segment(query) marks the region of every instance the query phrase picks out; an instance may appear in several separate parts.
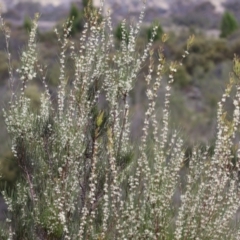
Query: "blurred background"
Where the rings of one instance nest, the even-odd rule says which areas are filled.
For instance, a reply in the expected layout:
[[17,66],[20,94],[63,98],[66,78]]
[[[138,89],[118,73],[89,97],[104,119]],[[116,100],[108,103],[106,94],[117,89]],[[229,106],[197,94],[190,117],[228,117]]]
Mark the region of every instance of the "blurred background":
[[[171,103],[171,128],[177,128],[183,135],[186,141],[186,149],[195,142],[206,144],[214,140],[214,136],[216,132],[216,118],[217,104],[225,88],[231,70],[234,54],[240,55],[240,0],[230,0],[148,0],[143,23],[137,44],[139,51],[146,45],[151,36],[152,22],[159,25],[159,31],[154,40],[154,47],[156,51],[162,43],[161,38],[163,33],[169,34],[169,39],[164,45],[164,53],[168,60],[180,60],[186,47],[186,41],[190,35],[195,34],[195,40],[188,56],[183,60],[183,65],[176,74],[172,90]],[[77,43],[86,20],[83,13],[89,3],[92,9],[99,8],[99,1],[77,0],[79,1],[56,0],[32,1],[0,0],[2,16],[11,30],[10,51],[12,55],[12,65],[16,68],[20,66],[19,58],[22,50],[26,47],[29,32],[31,28],[31,20],[37,11],[41,14],[37,37],[39,58],[41,63],[47,66],[46,70],[47,82],[53,95],[55,94],[59,76],[59,46],[56,36],[53,31],[55,27],[59,28],[70,17],[74,16],[74,20],[71,40]],[[128,22],[137,22],[142,5],[141,0],[106,0],[104,11],[111,10],[116,44],[117,49],[122,38],[120,27],[121,19],[126,18]],[[145,109],[147,104],[145,93],[146,86],[143,75],[147,73],[148,68],[143,68],[135,88],[130,94],[132,125],[131,129],[133,138],[137,139],[139,136]],[[5,126],[2,111],[0,111],[0,168],[4,173],[5,178],[13,179],[15,168],[7,159],[11,157],[10,150],[11,144]],[[9,100],[8,69],[5,40],[4,35],[0,31],[0,108],[6,108]],[[40,103],[40,96],[42,89],[41,79],[36,78],[26,90],[27,96],[31,99],[34,108],[38,108]],[[161,108],[164,98],[164,87],[167,78],[163,79],[163,87],[159,92],[159,118],[161,118]],[[67,75],[72,78],[72,62],[69,57]],[[233,105],[229,102],[226,106],[231,113]],[[19,76],[14,72],[14,78]]]

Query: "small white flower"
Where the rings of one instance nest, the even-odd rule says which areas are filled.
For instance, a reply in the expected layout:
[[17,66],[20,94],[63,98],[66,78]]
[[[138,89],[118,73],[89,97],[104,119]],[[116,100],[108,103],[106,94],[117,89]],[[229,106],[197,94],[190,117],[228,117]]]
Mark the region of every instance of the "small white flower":
[[30,80],[34,79],[33,78],[33,77],[30,73],[28,76],[29,81]]
[[64,223],[66,222],[66,220],[65,216],[63,212],[60,212],[58,216],[61,222]]

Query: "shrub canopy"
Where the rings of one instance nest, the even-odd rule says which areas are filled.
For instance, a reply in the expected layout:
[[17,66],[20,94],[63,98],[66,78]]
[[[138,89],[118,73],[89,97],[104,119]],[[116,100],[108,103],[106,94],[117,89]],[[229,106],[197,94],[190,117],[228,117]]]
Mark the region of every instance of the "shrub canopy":
[[232,33],[238,29],[238,23],[236,19],[233,14],[229,12],[225,12],[222,18],[221,25],[221,32],[220,37],[226,38],[227,37],[232,34]]
[[[182,240],[187,239],[227,239],[240,239],[240,221],[236,214],[240,206],[239,192],[240,152],[239,145],[233,148],[238,140],[240,120],[240,59],[235,57],[233,63],[233,72],[230,76],[230,80],[218,104],[216,139],[213,150],[209,145],[203,148],[194,146],[186,156],[183,139],[178,131],[169,128],[171,89],[183,60],[188,54],[194,37],[190,36],[180,62],[167,62],[161,45],[156,53],[153,49],[153,41],[149,41],[140,53],[136,51],[136,43],[144,13],[142,10],[137,24],[129,26],[128,43],[124,37],[117,48],[115,44],[110,15],[103,19],[99,27],[93,22],[86,23],[79,42],[74,44],[68,37],[70,30],[65,24],[63,36],[59,36],[60,47],[59,60],[60,69],[58,89],[56,99],[52,99],[49,88],[46,83],[44,69],[39,65],[36,37],[38,14],[33,22],[27,47],[21,54],[21,64],[16,73],[9,66],[9,84],[11,91],[11,98],[8,106],[4,111],[5,122],[11,139],[12,153],[19,167],[19,178],[11,191],[3,190],[2,194],[8,206],[7,220],[0,226],[0,239],[22,239],[74,240],[81,239],[170,239]],[[135,141],[131,138],[130,93],[138,83],[140,70],[147,65],[147,73],[144,77],[147,102],[140,137]],[[42,89],[39,106],[36,110],[31,103],[31,97],[27,91],[37,77],[42,80]],[[70,81],[66,73],[67,56],[71,57],[74,64],[74,73]],[[159,93],[164,93],[164,101],[161,119],[157,113]],[[234,108],[232,115],[227,115],[225,108],[226,101],[232,101]],[[9,31],[0,17],[1,28],[5,33],[8,47]],[[166,42],[167,36],[163,35],[162,42]],[[157,30],[153,30],[153,40]],[[10,64],[12,55],[8,54]],[[21,86],[18,92],[15,86]],[[231,149],[235,149],[234,157]],[[122,30],[126,31],[123,23]]]

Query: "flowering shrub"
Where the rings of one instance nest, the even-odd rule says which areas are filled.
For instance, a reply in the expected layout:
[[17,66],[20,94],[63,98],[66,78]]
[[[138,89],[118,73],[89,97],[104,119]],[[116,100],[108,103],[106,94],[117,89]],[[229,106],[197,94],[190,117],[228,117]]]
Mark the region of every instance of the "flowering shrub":
[[[188,162],[185,158],[183,141],[175,130],[169,139],[169,103],[171,88],[179,63],[166,63],[160,46],[156,65],[152,48],[154,36],[157,32],[157,27],[153,29],[152,37],[141,55],[136,52],[136,41],[144,15],[144,7],[136,26],[131,26],[127,42],[124,38],[124,30],[120,49],[115,49],[110,15],[103,19],[99,25],[94,15],[86,25],[81,36],[79,46],[74,45],[68,37],[71,29],[65,27],[63,37],[56,31],[61,46],[60,61],[60,73],[57,100],[57,105],[52,99],[45,81],[44,69],[38,61],[36,40],[37,14],[33,23],[27,48],[21,55],[21,66],[18,70],[19,80],[14,79],[11,64],[9,85],[12,90],[9,108],[4,110],[5,120],[12,142],[12,150],[21,172],[18,180],[12,192],[4,191],[2,193],[8,206],[8,216],[0,231],[1,239],[166,239],[239,239],[240,235],[238,218],[234,221],[239,205],[239,183],[238,179],[239,165],[239,150],[236,161],[232,161],[231,149],[236,138],[239,124],[240,80],[240,62],[236,56],[234,60],[234,68],[229,83],[218,106],[216,143],[213,155],[208,155],[208,149],[202,150],[195,147]],[[145,80],[148,87],[146,93],[148,103],[140,141],[136,144],[130,137],[129,92],[133,89],[140,70],[149,59],[148,72]],[[45,90],[41,94],[39,110],[33,109],[31,101],[26,95],[26,89],[36,77],[41,78]],[[159,120],[156,113],[156,103],[160,86],[166,73],[168,74],[163,113],[163,118]],[[69,51],[74,63],[75,74],[69,82],[65,73],[66,55]],[[235,87],[233,102],[235,108],[232,119],[228,117],[224,110],[224,103]],[[179,205],[175,204],[173,200],[178,191],[181,197]],[[5,32],[8,45],[9,33],[1,18],[2,28]],[[22,84],[19,92],[13,91],[16,81]],[[100,98],[104,98],[107,106],[101,109]],[[188,48],[193,39],[190,37],[183,59],[188,53]],[[166,34],[161,39],[166,42]]]

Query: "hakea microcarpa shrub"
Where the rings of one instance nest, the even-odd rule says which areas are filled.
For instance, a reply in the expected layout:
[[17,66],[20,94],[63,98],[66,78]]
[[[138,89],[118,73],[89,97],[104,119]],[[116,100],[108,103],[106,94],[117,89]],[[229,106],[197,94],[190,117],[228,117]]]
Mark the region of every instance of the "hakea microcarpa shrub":
[[[12,143],[12,151],[21,172],[20,176],[12,192],[4,191],[2,193],[8,206],[8,216],[0,231],[1,239],[151,239],[240,239],[239,221],[236,215],[240,204],[239,197],[239,149],[234,163],[230,149],[233,145],[239,129],[240,77],[240,60],[235,56],[233,74],[218,106],[216,139],[214,152],[211,156],[207,151],[194,148],[187,165],[182,137],[173,130],[169,139],[169,105],[171,89],[175,74],[180,63],[168,63],[164,58],[162,48],[159,47],[157,64],[152,48],[153,40],[158,28],[154,26],[152,37],[141,54],[136,51],[136,42],[144,14],[145,4],[137,25],[129,25],[129,35],[125,36],[126,21],[122,22],[122,40],[119,48],[115,48],[114,38],[110,14],[99,22],[94,13],[86,24],[79,40],[79,47],[72,43],[69,37],[71,23],[66,24],[62,35],[56,31],[58,39],[61,44],[59,84],[57,94],[57,102],[54,103],[45,80],[44,67],[38,62],[36,36],[38,15],[33,22],[28,43],[21,56],[21,66],[17,71],[17,78],[11,67],[11,54],[8,55],[10,72],[9,83],[11,94],[9,105],[4,111],[5,121]],[[146,93],[148,104],[145,114],[141,138],[136,145],[130,136],[129,92],[133,89],[141,68],[148,61],[148,73],[145,78],[147,88]],[[36,78],[41,78],[44,88],[41,97],[40,109],[32,109],[31,101],[25,94],[26,87]],[[165,86],[165,97],[162,120],[157,117],[156,104],[163,77],[167,75],[168,82]],[[229,96],[235,87],[233,99],[234,108],[233,117],[228,117],[224,110],[224,103]],[[74,74],[68,82],[65,65],[69,51],[74,64]],[[7,49],[9,40],[9,32],[1,17],[1,25],[6,37]],[[180,204],[175,204],[173,199],[177,191],[180,195]],[[100,96],[105,99],[105,107],[101,108],[99,104]],[[14,90],[16,83],[22,85],[19,91]],[[189,53],[187,45],[183,58]],[[183,179],[180,174],[184,168],[185,173]],[[103,7],[103,2],[98,12],[100,13]],[[166,42],[166,34],[161,39]],[[190,37],[188,44],[192,41]]]

